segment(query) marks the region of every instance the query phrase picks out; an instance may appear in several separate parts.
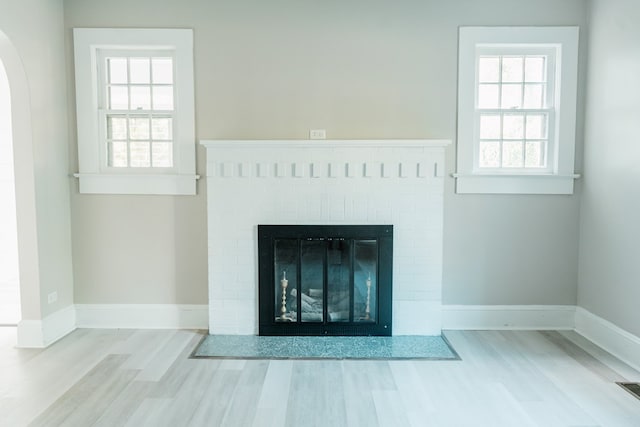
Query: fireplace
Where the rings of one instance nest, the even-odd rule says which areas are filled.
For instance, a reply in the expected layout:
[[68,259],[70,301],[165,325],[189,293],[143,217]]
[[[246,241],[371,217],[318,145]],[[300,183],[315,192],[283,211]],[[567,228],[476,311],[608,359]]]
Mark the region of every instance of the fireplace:
[[[392,303],[393,335],[440,335],[441,328],[443,199],[445,147],[451,142],[442,140],[291,140],[223,141],[201,141],[207,151],[207,196],[209,283],[209,333],[214,334],[257,334],[261,333],[258,239],[258,224],[289,225],[346,226],[356,224],[371,226],[393,224]],[[342,320],[328,323],[346,327],[354,319],[362,317],[362,297],[358,296],[360,305],[345,311],[322,305],[323,320]],[[316,300],[321,291],[325,299],[323,285],[316,284],[287,297],[287,314],[295,307],[296,320],[302,321],[302,312],[298,313],[303,293]],[[270,298],[274,320],[282,297],[277,291],[283,277],[274,268],[272,275],[273,294]],[[325,238],[325,244],[341,245],[340,236],[323,233],[317,239]],[[298,272],[286,272],[289,290],[293,288]],[[380,310],[379,287],[369,300]],[[360,288],[365,277],[360,274],[353,279]],[[272,327],[287,328],[287,320]],[[372,289],[374,278],[381,285],[379,276],[372,272]],[[315,332],[324,334],[324,328]]]
[[258,230],[259,277],[259,335],[369,335],[390,336],[392,332],[392,273],[393,225],[259,225]]

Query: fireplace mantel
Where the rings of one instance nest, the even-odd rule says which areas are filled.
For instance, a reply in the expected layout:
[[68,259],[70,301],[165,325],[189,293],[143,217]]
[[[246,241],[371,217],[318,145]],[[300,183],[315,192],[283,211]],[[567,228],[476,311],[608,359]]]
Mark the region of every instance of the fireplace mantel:
[[451,141],[441,140],[204,140],[200,143],[207,148],[207,184],[209,263],[209,328],[211,334],[256,334],[258,329],[258,281],[257,224],[393,224],[395,231],[393,273],[393,315],[394,335],[439,335],[441,330],[442,240],[444,165],[444,149]]
[[218,149],[226,149],[267,148],[271,147],[288,148],[381,148],[399,148],[444,147],[450,145],[451,140],[435,139],[373,139],[371,140],[201,140],[200,143],[207,148]]

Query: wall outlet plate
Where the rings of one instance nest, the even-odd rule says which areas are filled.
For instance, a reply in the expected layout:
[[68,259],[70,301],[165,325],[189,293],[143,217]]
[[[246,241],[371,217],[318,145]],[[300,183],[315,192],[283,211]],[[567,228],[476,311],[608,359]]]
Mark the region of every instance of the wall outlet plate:
[[58,298],[57,290],[48,294],[48,304],[52,304],[56,302]]
[[310,139],[326,139],[326,130],[324,129],[311,129],[309,133]]

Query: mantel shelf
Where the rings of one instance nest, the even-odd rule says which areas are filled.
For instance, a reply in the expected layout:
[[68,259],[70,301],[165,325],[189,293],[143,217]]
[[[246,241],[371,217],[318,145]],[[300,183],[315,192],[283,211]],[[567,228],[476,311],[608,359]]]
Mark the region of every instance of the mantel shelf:
[[204,146],[208,149],[232,149],[261,148],[272,148],[276,147],[283,148],[388,148],[428,148],[445,147],[451,144],[451,140],[443,139],[383,139],[361,140],[293,140],[200,140],[200,144]]

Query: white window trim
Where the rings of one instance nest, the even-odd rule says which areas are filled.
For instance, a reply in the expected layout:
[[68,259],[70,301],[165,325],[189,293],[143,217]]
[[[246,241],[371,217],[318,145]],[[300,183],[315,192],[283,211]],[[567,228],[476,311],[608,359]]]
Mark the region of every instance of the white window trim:
[[[578,58],[578,47],[579,27],[461,27],[459,34],[458,125],[458,137],[457,172],[453,175],[456,179],[456,192],[460,194],[573,194],[574,180],[579,177],[574,171]],[[554,46],[557,50],[556,64],[558,71],[555,80],[555,95],[556,99],[555,126],[548,131],[553,133],[553,149],[548,170],[543,173],[535,170],[511,172],[495,171],[483,172],[476,167],[475,105],[476,95],[476,64],[477,48],[484,46],[510,46],[515,44],[534,46]]]
[[[193,31],[189,29],[146,29],[74,28],[74,43],[78,145],[79,173],[74,175],[79,179],[80,193],[107,194],[145,194],[196,195],[196,182],[199,177],[195,172],[195,154],[196,150],[195,127],[193,53]],[[176,111],[174,159],[174,168],[155,170],[148,169],[137,171],[133,168],[119,171],[104,167],[103,145],[101,139],[99,113],[97,52],[101,49],[162,49],[175,51],[175,101]]]

